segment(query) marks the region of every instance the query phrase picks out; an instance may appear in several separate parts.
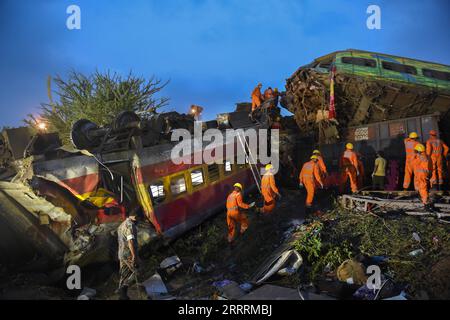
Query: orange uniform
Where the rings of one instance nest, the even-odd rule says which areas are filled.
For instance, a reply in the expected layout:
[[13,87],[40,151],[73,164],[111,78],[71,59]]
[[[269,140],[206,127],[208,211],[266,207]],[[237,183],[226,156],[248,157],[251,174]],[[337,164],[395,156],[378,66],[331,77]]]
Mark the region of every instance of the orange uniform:
[[239,211],[240,208],[245,209],[249,209],[250,207],[249,205],[243,202],[241,192],[233,191],[228,197],[226,202],[227,212],[228,237],[228,242],[232,242],[235,236],[236,230],[236,223],[240,223],[240,233],[243,234],[247,230],[248,226],[248,220],[247,215]]
[[358,159],[356,153],[352,150],[346,149],[340,159],[341,177],[340,186],[339,186],[341,193],[348,180],[350,180],[350,184],[352,192],[354,193],[358,191],[357,177],[358,175]]
[[431,177],[430,183],[432,187],[434,184],[440,185],[444,184],[444,161],[449,151],[449,147],[441,140],[433,136],[427,141],[426,146],[426,155],[430,158],[432,166]]
[[318,161],[317,163],[319,167],[320,171],[322,177],[326,177],[328,175],[327,168],[325,164],[322,156],[318,155],[317,156]]
[[251,95],[252,101],[252,111],[256,110],[261,104],[263,100],[259,85],[253,91]]
[[276,202],[275,201],[275,196],[280,193],[276,185],[274,175],[270,172],[266,172],[262,178],[261,183],[261,190],[264,200],[263,213],[268,213],[272,212],[275,207]]
[[310,161],[305,163],[302,168],[299,176],[299,180],[301,184],[305,186],[307,192],[306,203],[306,207],[312,207],[313,202],[316,189],[318,185],[323,185],[320,168],[318,162]]
[[408,189],[411,183],[411,179],[413,174],[413,162],[415,158],[416,155],[414,149],[419,143],[416,139],[407,138],[404,140],[406,156],[405,167],[404,180],[403,187],[404,189]]
[[421,153],[416,156],[413,161],[414,181],[415,190],[418,191],[421,198],[423,204],[427,204],[429,195],[429,178],[431,170],[431,162],[428,157],[425,153]]

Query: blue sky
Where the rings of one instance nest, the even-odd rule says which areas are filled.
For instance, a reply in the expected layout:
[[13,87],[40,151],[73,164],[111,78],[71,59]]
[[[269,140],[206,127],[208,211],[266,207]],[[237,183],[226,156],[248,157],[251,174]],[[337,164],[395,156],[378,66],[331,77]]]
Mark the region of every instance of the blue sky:
[[[387,53],[450,64],[449,17],[450,1],[428,1],[412,0],[408,1],[290,0],[166,0],[128,1],[56,0],[52,1],[16,0],[0,0],[0,125],[17,126],[28,113],[37,114],[39,103],[47,102],[46,81],[48,75],[65,75],[71,68],[86,73],[108,70],[126,74],[131,70],[138,75],[146,77],[156,76],[170,82],[161,95],[171,98],[170,106],[165,109],[186,112],[192,103],[205,106],[204,118],[211,119],[218,113],[231,110],[236,102],[248,101],[251,90],[258,82],[283,89],[285,80],[299,67],[324,54],[340,49],[355,48]],[[380,5],[382,12],[382,30],[368,30],[366,26],[366,9],[371,4]],[[76,3],[81,9],[81,30],[67,30],[66,25],[66,7]]]

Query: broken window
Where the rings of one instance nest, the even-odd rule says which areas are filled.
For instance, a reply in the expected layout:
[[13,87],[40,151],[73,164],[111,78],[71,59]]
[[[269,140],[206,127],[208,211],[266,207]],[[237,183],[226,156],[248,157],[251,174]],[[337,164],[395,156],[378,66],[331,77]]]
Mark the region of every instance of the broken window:
[[210,182],[213,182],[219,180],[219,166],[216,164],[212,164],[208,166],[208,173]]
[[405,73],[415,75],[417,75],[417,70],[415,67],[407,65],[404,65],[399,63],[395,63],[383,61],[382,63],[382,67],[387,70],[393,71],[401,73]]
[[179,176],[171,179],[170,186],[171,193],[174,195],[177,195],[186,192],[186,182],[184,176]]
[[319,68],[323,68],[329,70],[330,70],[333,60],[334,59],[327,59],[329,60],[321,61],[318,66]]
[[432,78],[434,79],[446,81],[450,81],[450,73],[448,72],[439,71],[435,70],[427,69],[422,69],[423,75],[426,77]]
[[341,61],[345,64],[349,64],[367,67],[375,68],[376,66],[376,61],[371,59],[362,58],[352,57],[342,57]]
[[150,185],[150,192],[153,204],[156,205],[161,203],[164,202],[164,201],[166,197],[164,189],[164,185],[162,181],[158,181],[151,184]]
[[191,176],[192,186],[195,187],[196,187],[204,184],[204,180],[203,171],[202,169],[196,169],[198,170],[194,170],[191,172]]

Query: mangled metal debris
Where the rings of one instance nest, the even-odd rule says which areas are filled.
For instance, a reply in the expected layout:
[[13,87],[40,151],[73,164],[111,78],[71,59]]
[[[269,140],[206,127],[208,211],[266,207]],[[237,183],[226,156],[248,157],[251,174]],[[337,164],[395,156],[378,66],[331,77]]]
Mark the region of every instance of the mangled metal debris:
[[415,216],[426,216],[435,217],[444,222],[450,217],[450,205],[447,198],[442,198],[443,202],[437,202],[433,203],[434,211],[424,210],[424,205],[416,198],[412,199],[386,198],[382,198],[378,196],[362,195],[343,195],[341,198],[341,204],[344,209],[355,210],[365,212],[382,213],[400,211],[408,215]]
[[[349,50],[334,52],[317,59],[312,63],[298,69],[286,82],[286,94],[281,101],[282,106],[292,112],[299,127],[304,135],[315,133],[320,143],[333,143],[338,141],[340,136],[345,136],[344,131],[347,127],[393,119],[397,119],[439,112],[446,113],[450,108],[450,89],[447,81],[436,81],[427,70],[440,70],[448,72],[449,67],[441,64],[398,57],[385,54],[349,49]],[[330,80],[334,73],[334,82],[336,117],[330,116],[329,112],[330,90]],[[420,69],[426,70],[422,76]],[[409,71],[403,70],[407,67]]]

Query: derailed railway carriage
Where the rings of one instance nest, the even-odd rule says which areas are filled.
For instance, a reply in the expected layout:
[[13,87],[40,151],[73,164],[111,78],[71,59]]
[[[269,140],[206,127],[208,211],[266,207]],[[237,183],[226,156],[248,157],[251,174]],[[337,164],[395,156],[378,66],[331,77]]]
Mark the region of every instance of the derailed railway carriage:
[[[248,163],[248,151],[237,137],[231,142],[224,137],[222,159],[215,158],[218,162],[194,164],[195,153],[180,155],[178,159],[172,159],[172,150],[176,143],[168,141],[169,130],[165,134],[165,139],[155,139],[147,146],[145,129],[137,131],[127,141],[118,143],[113,134],[108,134],[114,147],[101,143],[101,148],[114,151],[99,152],[98,145],[86,143],[101,129],[86,121],[82,126],[73,125],[79,131],[73,134],[76,150],[58,150],[58,155],[36,156],[30,167],[32,173],[25,174],[34,192],[39,195],[39,200],[63,209],[60,213],[65,219],[49,219],[44,226],[41,219],[46,213],[35,204],[19,203],[25,209],[21,213],[32,222],[22,225],[18,224],[14,235],[28,240],[25,245],[32,245],[39,253],[53,261],[60,261],[64,258],[65,263],[84,265],[104,262],[115,258],[116,252],[111,249],[111,234],[130,210],[140,210],[147,219],[139,225],[139,245],[166,242],[174,239],[224,208],[227,196],[236,182],[242,183],[246,194],[255,189],[256,166]],[[258,129],[267,127],[264,123],[249,121],[248,114],[238,123],[241,129]],[[41,231],[35,236],[25,236],[31,224]],[[124,127],[135,127],[143,121],[125,122]],[[211,143],[202,141],[201,153]],[[47,233],[51,229],[51,237],[43,237],[43,231]],[[247,163],[237,164],[238,159],[247,159]],[[226,148],[235,150],[233,154],[226,154]],[[227,123],[224,127],[233,128],[233,123]],[[38,236],[46,241],[35,241]],[[7,192],[6,188],[1,188],[0,192]]]

